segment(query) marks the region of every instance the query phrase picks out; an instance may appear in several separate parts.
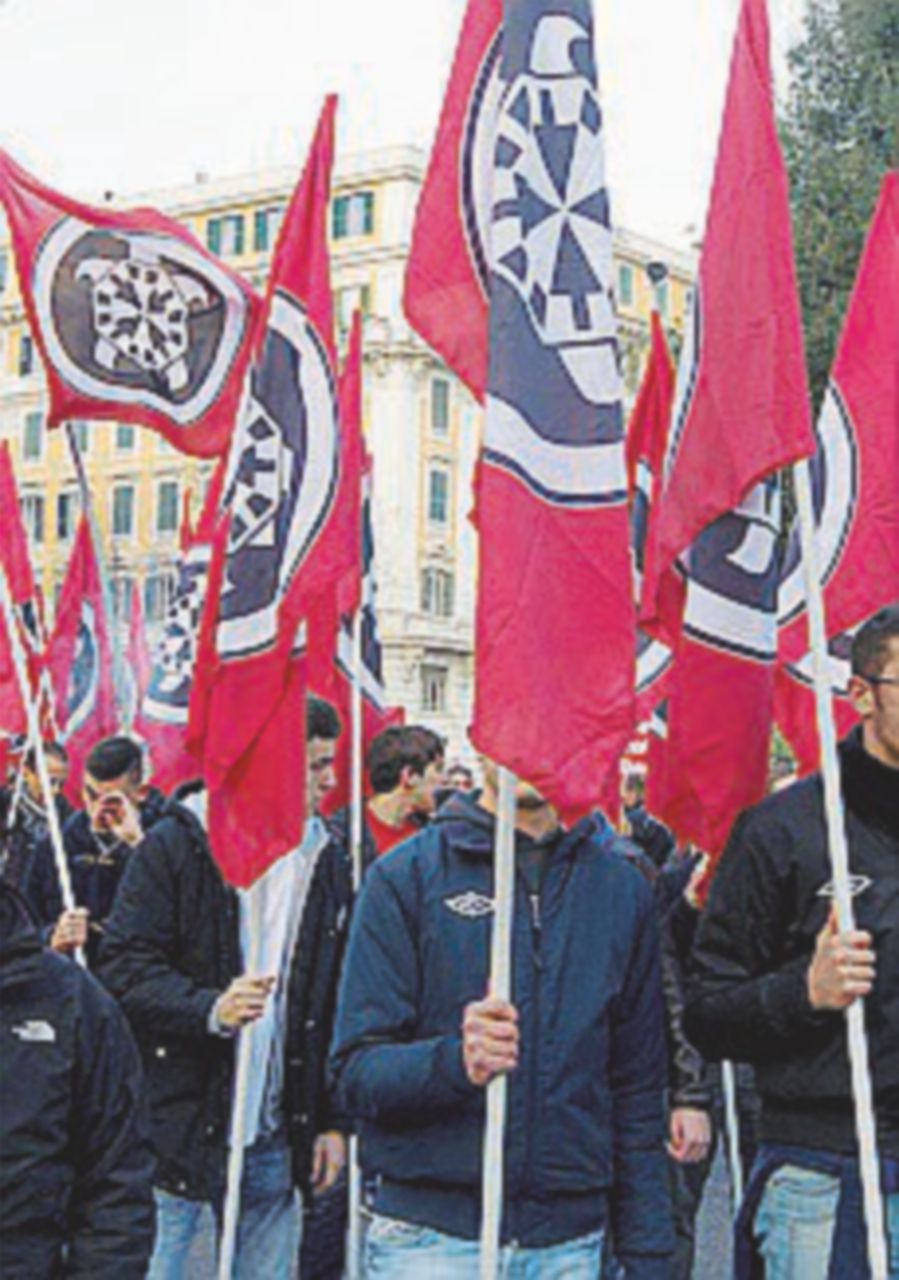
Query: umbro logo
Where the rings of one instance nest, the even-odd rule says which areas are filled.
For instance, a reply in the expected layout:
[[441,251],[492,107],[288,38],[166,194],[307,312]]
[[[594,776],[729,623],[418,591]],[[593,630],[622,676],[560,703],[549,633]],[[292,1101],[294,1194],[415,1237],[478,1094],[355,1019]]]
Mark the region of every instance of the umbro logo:
[[[873,880],[869,877],[858,875],[852,875],[849,879],[850,896],[854,898],[863,893],[872,886]],[[834,880],[832,880],[818,891],[817,896],[832,899],[836,897]]]
[[468,891],[455,897],[445,899],[445,904],[449,910],[467,919],[477,919],[492,914],[494,910],[494,900],[473,891]]
[[21,1042],[36,1043],[56,1043],[56,1032],[53,1026],[44,1020],[30,1020],[12,1028],[12,1032]]

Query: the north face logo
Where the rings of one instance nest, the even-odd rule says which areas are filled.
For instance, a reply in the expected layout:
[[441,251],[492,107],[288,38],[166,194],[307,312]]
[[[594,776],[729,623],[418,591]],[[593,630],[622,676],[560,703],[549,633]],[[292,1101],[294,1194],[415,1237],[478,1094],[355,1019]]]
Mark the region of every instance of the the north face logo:
[[492,914],[494,910],[494,904],[493,899],[472,891],[467,892],[452,898],[445,899],[445,904],[449,910],[467,919],[477,919]]

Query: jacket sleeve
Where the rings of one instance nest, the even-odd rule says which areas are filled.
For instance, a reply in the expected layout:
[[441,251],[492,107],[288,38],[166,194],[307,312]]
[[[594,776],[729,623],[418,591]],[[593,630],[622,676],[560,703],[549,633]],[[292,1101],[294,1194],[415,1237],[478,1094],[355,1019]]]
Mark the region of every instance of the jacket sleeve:
[[805,1043],[818,1031],[829,1036],[838,1014],[818,1013],[811,1007],[807,992],[808,954],[788,957],[787,942],[795,913],[791,860],[786,856],[788,835],[769,819],[764,821],[751,810],[738,820],[712,885],[709,901],[701,917],[692,957],[685,1025],[689,1038],[709,1060],[730,1059],[758,1064],[776,1060]]
[[415,1123],[437,1117],[478,1092],[464,1072],[461,1033],[417,1038],[422,976],[415,938],[414,906],[401,898],[395,881],[386,874],[383,863],[377,862],[369,869],[353,918],[339,1001],[332,1064],[341,1105],[351,1117],[378,1123]]
[[38,923],[44,932],[52,929],[63,910],[63,901],[55,859],[49,838],[45,838],[36,848],[22,886],[22,891]]
[[684,955],[679,951],[671,912],[663,917],[661,926],[662,948],[662,973],[668,1037],[670,1098],[672,1108],[688,1108],[709,1111],[711,1107],[711,1093],[707,1079],[707,1069],[704,1059],[687,1037],[684,1028],[685,988]]
[[82,997],[73,1088],[73,1120],[72,1149],[76,1164],[70,1208],[70,1245],[64,1275],[70,1280],[139,1280],[146,1275],[154,1239],[154,1206],[152,1188],[154,1161],[150,1144],[141,1066],[134,1041],[121,1011],[91,977],[82,976]]
[[178,928],[179,856],[174,847],[177,831],[173,820],[154,827],[129,860],[102,941],[97,971],[99,977],[120,1003],[138,1033],[203,1038],[211,1034],[209,1024],[212,1009],[221,991],[202,987],[177,967],[181,941]]
[[613,1011],[610,1079],[612,1094],[614,1173],[611,1200],[612,1232],[616,1253],[629,1280],[665,1280],[669,1273],[669,1255],[674,1247],[665,1140],[665,1097],[667,1065],[658,921],[649,888],[640,884],[640,903],[626,976]]

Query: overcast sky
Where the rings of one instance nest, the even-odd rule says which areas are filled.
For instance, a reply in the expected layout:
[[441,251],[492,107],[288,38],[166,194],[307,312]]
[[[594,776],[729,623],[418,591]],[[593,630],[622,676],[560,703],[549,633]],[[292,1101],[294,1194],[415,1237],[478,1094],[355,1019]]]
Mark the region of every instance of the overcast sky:
[[[50,184],[94,201],[106,189],[119,195],[189,182],[199,170],[217,176],[301,161],[324,92],[335,90],[341,94],[340,148],[347,152],[393,143],[430,144],[465,0],[0,0],[0,143]],[[598,46],[606,117],[614,218],[621,225],[683,245],[704,218],[738,0],[596,0]],[[769,0],[779,79],[783,85],[783,55],[799,29],[805,0]]]

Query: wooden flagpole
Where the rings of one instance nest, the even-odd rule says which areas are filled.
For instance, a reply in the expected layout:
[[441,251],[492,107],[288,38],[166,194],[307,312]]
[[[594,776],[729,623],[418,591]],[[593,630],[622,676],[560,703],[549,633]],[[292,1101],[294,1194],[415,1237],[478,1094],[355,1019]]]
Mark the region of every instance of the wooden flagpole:
[[[360,891],[363,871],[363,713],[362,690],[362,609],[361,604],[353,616],[352,639],[351,726],[351,812],[350,845],[354,899]],[[351,1135],[349,1145],[348,1177],[349,1187],[347,1253],[347,1280],[362,1280],[362,1179],[357,1135]]]
[[[48,830],[59,882],[64,909],[69,911],[75,910],[76,904],[62,838],[58,812],[52,790],[43,744],[38,703],[32,698],[26,656],[19,631],[11,593],[4,568],[0,564],[0,605],[8,632],[14,668],[28,722],[28,740],[34,751],[36,765],[47,814]],[[76,959],[83,964],[83,955],[80,949],[76,952]]]
[[[508,1001],[511,997],[512,924],[513,920],[515,857],[514,843],[516,806],[515,801],[516,777],[502,767],[499,771],[499,787],[496,832],[494,885],[494,920],[491,955],[490,993],[493,998]],[[504,1146],[508,1090],[508,1078],[503,1074],[491,1081],[487,1089],[487,1115],[483,1149],[480,1280],[497,1280],[499,1275],[500,1239],[503,1205],[504,1167]]]
[[[813,670],[829,849],[834,875],[834,895],[840,932],[854,931],[855,919],[850,882],[849,859],[830,675],[822,582],[818,557],[810,464],[803,460],[793,468],[797,500]],[[864,1016],[864,1001],[857,998],[846,1012],[848,1044],[864,1200],[868,1250],[872,1280],[888,1280],[884,1206],[881,1186],[868,1044]]]

